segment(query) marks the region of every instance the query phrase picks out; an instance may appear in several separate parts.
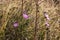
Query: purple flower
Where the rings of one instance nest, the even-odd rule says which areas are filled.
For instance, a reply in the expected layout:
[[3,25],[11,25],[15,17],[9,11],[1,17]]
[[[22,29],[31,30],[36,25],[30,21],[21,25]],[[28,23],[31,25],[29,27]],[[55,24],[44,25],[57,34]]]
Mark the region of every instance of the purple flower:
[[18,27],[18,22],[16,22],[12,25],[15,27]]
[[23,14],[23,18],[28,19],[29,17],[27,14]]

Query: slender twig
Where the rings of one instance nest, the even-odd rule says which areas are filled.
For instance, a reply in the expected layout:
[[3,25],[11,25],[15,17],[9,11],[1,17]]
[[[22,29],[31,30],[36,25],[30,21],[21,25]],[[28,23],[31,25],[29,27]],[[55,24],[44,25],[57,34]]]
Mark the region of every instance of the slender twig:
[[36,4],[36,14],[35,25],[35,31],[34,36],[34,40],[38,40],[37,35],[37,30],[38,32],[37,27],[38,27],[37,22],[38,21],[37,18],[38,15],[37,14],[38,10],[37,12],[38,8],[38,1],[35,0]]
[[47,28],[46,33],[47,34],[46,37],[47,35],[46,40],[50,40],[49,36],[50,36],[49,32],[50,32],[49,28]]
[[46,40],[50,40],[49,35],[50,37],[49,31],[50,33],[49,26],[50,26],[48,22],[50,19],[47,13],[48,12],[44,12],[44,15],[46,19]]

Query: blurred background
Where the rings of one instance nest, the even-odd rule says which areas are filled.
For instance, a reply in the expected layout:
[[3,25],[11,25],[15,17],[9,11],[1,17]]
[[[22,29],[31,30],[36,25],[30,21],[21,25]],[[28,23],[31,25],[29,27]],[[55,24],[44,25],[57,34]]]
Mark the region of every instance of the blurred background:
[[60,0],[36,0],[38,1],[34,0],[0,0],[0,40],[60,40]]

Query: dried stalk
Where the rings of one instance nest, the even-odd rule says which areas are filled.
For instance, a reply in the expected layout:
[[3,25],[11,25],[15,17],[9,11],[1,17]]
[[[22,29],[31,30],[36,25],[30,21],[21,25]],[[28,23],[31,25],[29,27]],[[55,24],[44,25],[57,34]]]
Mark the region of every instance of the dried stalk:
[[35,0],[36,4],[36,14],[35,25],[35,31],[34,36],[34,40],[38,40],[37,33],[38,30],[37,29],[38,26],[37,22],[38,20],[37,19],[38,13],[37,15],[38,11],[38,0]]
[[46,31],[46,40],[50,40],[49,35],[50,37],[49,31],[50,31],[48,27]]
[[49,32],[50,32],[49,28],[50,26],[48,22],[50,19],[48,16],[48,15],[45,11],[44,13],[46,20],[46,40],[50,40],[50,39],[49,35],[50,36]]

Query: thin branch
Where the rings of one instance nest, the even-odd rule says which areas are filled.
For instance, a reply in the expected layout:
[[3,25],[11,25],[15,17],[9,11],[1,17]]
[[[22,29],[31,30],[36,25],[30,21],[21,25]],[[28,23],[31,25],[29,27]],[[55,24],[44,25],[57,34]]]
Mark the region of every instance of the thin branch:
[[44,12],[44,15],[46,19],[46,40],[50,40],[49,35],[50,37],[49,31],[50,33],[49,26],[50,26],[48,22],[50,19],[47,13],[48,12]]
[[34,36],[34,40],[38,40],[37,35],[37,30],[38,32],[37,27],[38,27],[37,22],[38,20],[37,19],[38,13],[37,15],[38,11],[38,0],[37,1],[35,0],[36,4],[36,14],[35,25],[35,31]]

